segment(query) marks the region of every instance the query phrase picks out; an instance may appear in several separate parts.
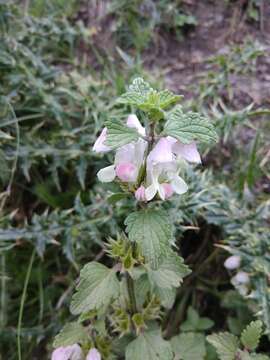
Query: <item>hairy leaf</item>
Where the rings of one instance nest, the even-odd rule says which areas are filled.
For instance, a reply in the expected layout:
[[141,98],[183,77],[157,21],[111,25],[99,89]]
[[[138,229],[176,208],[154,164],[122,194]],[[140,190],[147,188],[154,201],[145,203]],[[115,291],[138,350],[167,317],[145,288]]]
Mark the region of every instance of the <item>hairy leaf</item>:
[[207,143],[213,141],[217,141],[217,135],[213,125],[209,121],[208,119],[201,115],[197,113],[191,112],[184,113],[181,107],[182,106],[178,106],[168,114],[168,119],[165,125],[164,131],[164,135],[168,135],[173,137],[185,144],[187,144],[195,140]]
[[153,90],[147,82],[146,82],[141,78],[135,78],[129,88],[128,92],[124,93],[117,101],[124,104],[135,105],[137,106],[145,102],[150,91]]
[[153,331],[147,331],[143,333],[136,339],[129,344],[126,349],[126,360],[173,360],[173,355],[170,343],[162,338],[158,329]]
[[212,345],[214,346],[218,355],[220,359],[221,360],[234,360],[235,358],[236,353],[239,346],[239,342],[236,336],[226,332],[223,333],[215,334],[207,336],[207,341]]
[[241,335],[241,341],[245,348],[249,349],[250,350],[255,350],[257,347],[259,343],[260,338],[262,334],[262,322],[259,320],[250,323],[244,330]]
[[75,344],[75,343],[82,344],[89,342],[90,339],[85,328],[79,323],[77,322],[73,322],[66,324],[61,331],[55,338],[53,345],[55,348],[63,346],[63,347]]
[[149,209],[131,213],[126,219],[125,222],[130,240],[139,244],[142,250],[142,253],[146,260],[154,268],[156,269],[166,255],[168,245],[172,238],[172,226],[166,212],[162,210],[153,210]]
[[114,271],[109,269],[105,266],[99,263],[95,262],[91,262],[84,266],[80,274],[80,281],[77,287],[77,293],[75,293],[72,299],[71,306],[71,312],[74,314],[78,314],[92,310],[97,309],[108,306],[111,302],[113,300],[118,297],[119,293],[119,282]]
[[118,120],[110,120],[105,123],[106,126],[108,130],[107,134],[107,138],[105,142],[106,144],[107,145],[113,149],[115,149],[122,146],[132,142],[138,140],[139,136],[138,132],[133,128],[128,127],[120,121]]
[[187,333],[183,333],[172,338],[171,342],[173,350],[176,356],[176,359],[187,360],[203,360],[206,354],[205,341],[203,334]]

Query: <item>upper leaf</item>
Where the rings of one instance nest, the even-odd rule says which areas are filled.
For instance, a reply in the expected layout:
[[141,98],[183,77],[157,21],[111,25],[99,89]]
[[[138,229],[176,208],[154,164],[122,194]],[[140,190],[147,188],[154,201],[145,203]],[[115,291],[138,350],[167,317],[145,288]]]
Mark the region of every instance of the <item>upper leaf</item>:
[[155,90],[147,83],[141,78],[136,78],[130,86],[128,91],[119,98],[118,101],[125,104],[134,105],[140,109],[148,113],[152,120],[159,120],[165,117],[164,110],[178,102],[182,97],[174,94],[168,90],[161,91],[159,92]]
[[108,146],[113,149],[115,149],[122,146],[134,141],[138,140],[139,136],[138,132],[134,128],[130,128],[120,121],[115,119],[116,120],[111,120],[106,122],[105,124],[107,128],[107,137],[105,143]]
[[262,334],[262,322],[259,320],[250,323],[244,330],[241,335],[241,341],[245,348],[249,350],[255,350],[257,347],[259,343],[260,338]]
[[73,296],[71,304],[71,312],[74,314],[78,314],[92,310],[97,309],[108,306],[112,300],[118,297],[120,289],[118,280],[114,271],[109,269],[105,266],[96,262],[92,262],[85,265],[81,271],[80,276],[80,281],[77,287],[77,292]]
[[88,343],[90,340],[89,336],[86,330],[80,323],[76,322],[72,322],[67,324],[66,324],[61,331],[55,338],[53,345],[55,348],[64,346],[63,347],[75,344],[76,343],[81,344]]
[[203,334],[187,333],[183,333],[172,338],[171,342],[173,350],[175,354],[175,359],[190,360],[203,360],[206,354],[205,342]]
[[213,141],[217,141],[217,134],[213,126],[207,118],[197,113],[191,112],[184,113],[181,106],[177,106],[168,114],[167,119],[163,133],[164,135],[168,135],[173,137],[185,144],[187,144],[195,140],[207,143]]
[[146,260],[152,267],[156,269],[166,255],[168,246],[172,238],[172,226],[166,212],[162,210],[153,210],[149,209],[131,213],[126,219],[125,222],[130,240],[138,243],[141,247],[142,253]]
[[126,355],[125,359],[128,360],[173,360],[173,355],[170,343],[162,338],[158,329],[153,331],[147,331],[143,333],[137,338],[130,343],[129,344],[126,349]]
[[239,346],[239,342],[236,336],[226,332],[223,333],[215,334],[207,336],[207,340],[210,344],[214,346],[216,350],[220,360],[235,360],[235,356],[237,352]]
[[184,264],[184,260],[178,255],[171,250],[167,256],[164,259],[158,269],[154,270],[150,268],[148,272],[149,279],[153,284],[161,288],[166,288],[170,289],[174,287],[178,287],[183,280],[184,277],[190,273],[189,268]]

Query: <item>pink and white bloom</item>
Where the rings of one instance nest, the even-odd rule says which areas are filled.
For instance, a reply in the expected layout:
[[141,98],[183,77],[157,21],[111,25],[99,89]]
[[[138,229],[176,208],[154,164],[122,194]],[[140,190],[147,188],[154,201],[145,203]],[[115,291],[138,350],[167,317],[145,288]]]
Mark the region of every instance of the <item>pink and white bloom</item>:
[[239,268],[241,261],[241,260],[240,256],[237,255],[233,255],[233,256],[228,257],[224,263],[225,268],[227,268],[229,270],[233,270]]
[[138,132],[140,135],[145,136],[145,129],[141,124],[138,118],[135,114],[130,114],[127,119],[127,123],[126,121],[127,126],[131,128],[135,128]]
[[169,135],[166,139],[171,143],[172,151],[177,157],[185,160],[192,163],[201,163],[201,158],[199,153],[197,149],[196,143],[194,141],[189,144],[184,144],[182,143],[178,140],[170,136]]
[[147,159],[147,182],[148,186],[145,191],[145,195],[147,200],[148,201],[152,200],[157,193],[161,199],[164,200],[172,196],[173,193],[182,194],[186,192],[188,188],[186,183],[184,181],[179,175],[180,168],[175,156],[172,150],[173,143],[170,139],[166,138],[161,138],[150,153]]
[[139,201],[146,201],[145,191],[145,187],[142,185],[136,190],[135,195],[136,199]]
[[84,358],[83,352],[78,344],[74,344],[74,345],[64,347],[60,347],[54,350],[52,354],[51,360],[83,360]]
[[96,348],[92,348],[92,350],[91,348],[87,355],[86,360],[101,360],[101,356],[99,352]]
[[93,151],[97,152],[98,153],[105,153],[110,151],[112,149],[109,146],[105,145],[105,143],[107,136],[107,129],[105,126],[102,131],[98,138],[97,139],[93,147]]

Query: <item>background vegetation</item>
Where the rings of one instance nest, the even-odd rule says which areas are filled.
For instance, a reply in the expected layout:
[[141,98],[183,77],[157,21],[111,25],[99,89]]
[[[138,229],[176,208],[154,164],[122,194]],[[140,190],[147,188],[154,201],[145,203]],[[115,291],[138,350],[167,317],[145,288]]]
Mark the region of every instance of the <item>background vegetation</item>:
[[[270,148],[269,33],[270,3],[262,0],[200,0],[135,0],[87,1],[41,0],[17,1],[0,1],[0,103],[0,155],[1,161],[0,228],[0,359],[17,359],[17,346],[22,349],[23,359],[48,359],[53,337],[70,318],[69,309],[70,298],[80,269],[85,262],[95,259],[110,262],[104,251],[104,241],[121,229],[124,215],[133,208],[127,199],[113,206],[106,201],[113,188],[99,184],[95,176],[98,169],[107,163],[107,159],[91,152],[91,147],[104,121],[109,118],[124,118],[128,113],[114,104],[115,97],[121,94],[134,76],[140,75],[156,86],[164,85],[176,92],[185,95],[184,105],[207,114],[217,126],[221,141],[212,148],[201,148],[204,166],[187,170],[188,183],[192,183],[191,191],[167,204],[172,210],[179,250],[193,271],[185,280],[178,293],[177,300],[167,320],[166,337],[177,334],[179,329],[207,334],[227,330],[238,336],[250,321],[260,317],[267,331],[260,344],[260,351],[270,352],[270,248],[269,244],[270,188]],[[232,275],[222,266],[230,252],[242,256],[241,269],[250,275],[249,295],[242,297],[230,282]],[[211,349],[206,359],[216,359],[215,354]],[[199,316],[208,320],[200,322]]]

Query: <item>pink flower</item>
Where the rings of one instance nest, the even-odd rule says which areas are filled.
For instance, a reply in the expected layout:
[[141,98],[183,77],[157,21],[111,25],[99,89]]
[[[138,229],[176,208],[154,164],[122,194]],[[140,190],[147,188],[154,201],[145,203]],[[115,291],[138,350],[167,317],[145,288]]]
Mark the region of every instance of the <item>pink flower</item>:
[[131,128],[135,128],[138,132],[140,135],[145,136],[145,129],[141,124],[139,120],[135,114],[130,114],[127,119],[127,123],[126,121],[127,126]]
[[227,270],[232,270],[237,269],[240,265],[241,260],[240,256],[234,255],[229,257],[228,257],[224,263],[225,268],[229,269]]
[[135,195],[136,199],[139,201],[146,201],[145,191],[145,187],[142,185],[136,190]]
[[51,360],[83,360],[84,358],[84,356],[82,351],[79,345],[75,344],[73,345],[64,347],[60,347],[54,350],[52,354]]
[[92,350],[91,348],[87,355],[86,360],[101,360],[101,356],[97,349],[96,348],[92,348]]
[[121,163],[117,165],[115,170],[116,174],[117,177],[124,182],[135,182],[138,174],[137,169],[137,167],[132,163]]
[[174,191],[173,190],[172,186],[168,183],[164,183],[160,185],[162,186],[164,191],[164,195],[165,199],[166,199],[170,198],[173,194]]
[[174,156],[172,150],[172,143],[166,138],[164,137],[159,140],[150,153],[148,157],[148,163],[164,163],[173,161],[175,157]]
[[93,147],[93,151],[97,152],[98,153],[105,153],[110,151],[111,149],[111,148],[103,143],[106,141],[107,133],[107,129],[105,126],[102,131],[98,138],[97,139]]
[[197,149],[196,143],[194,141],[189,144],[184,144],[172,137],[168,136],[167,139],[170,142],[172,151],[175,155],[189,162],[197,163],[201,163],[201,158],[199,153]]

